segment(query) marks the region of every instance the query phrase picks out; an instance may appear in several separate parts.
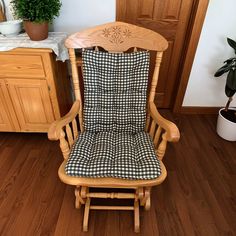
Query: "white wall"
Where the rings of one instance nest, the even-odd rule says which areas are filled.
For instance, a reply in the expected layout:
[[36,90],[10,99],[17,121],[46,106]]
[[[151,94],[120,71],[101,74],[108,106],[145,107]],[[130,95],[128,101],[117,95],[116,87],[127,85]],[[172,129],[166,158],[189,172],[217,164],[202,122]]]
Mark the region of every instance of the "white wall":
[[[203,27],[191,74],[183,103],[184,106],[224,106],[227,99],[224,93],[225,77],[216,78],[213,76],[215,72],[222,64],[225,59],[234,55],[233,51],[228,45],[225,38],[230,37],[236,40],[236,15],[235,11],[236,7],[236,0],[210,0],[209,6]],[[115,20],[115,0],[62,0],[63,5],[59,17],[54,20],[54,31],[65,31],[71,33],[78,31],[85,28]],[[232,105],[236,106],[236,97],[232,104]],[[11,0],[5,0],[7,6]],[[12,17],[8,15],[10,20]]]
[[[76,32],[86,28],[90,27],[104,23],[115,21],[115,6],[116,0],[62,0],[62,6],[60,12],[60,16],[54,20],[53,25],[54,31],[62,31],[70,33]],[[7,19],[9,20],[13,19],[12,15],[9,9],[9,4],[11,0],[4,0],[7,7]]]
[[[226,104],[227,98],[224,92],[225,80],[226,76],[216,78],[213,76],[216,70],[223,65],[223,61],[228,58],[234,56],[234,52],[228,45],[226,39],[228,36],[236,41],[236,0],[210,0],[208,9],[201,35],[191,73],[188,85],[183,104],[183,106],[223,106]],[[236,106],[236,97],[232,104],[232,105]]]
[[63,31],[71,33],[79,31],[86,28],[104,23],[115,21],[115,0],[62,0],[62,7],[60,12],[60,16],[54,20],[54,31]]
[[9,5],[11,0],[3,0],[5,4],[6,10],[5,8],[6,12],[5,13],[7,20],[12,20],[15,18],[13,16]]

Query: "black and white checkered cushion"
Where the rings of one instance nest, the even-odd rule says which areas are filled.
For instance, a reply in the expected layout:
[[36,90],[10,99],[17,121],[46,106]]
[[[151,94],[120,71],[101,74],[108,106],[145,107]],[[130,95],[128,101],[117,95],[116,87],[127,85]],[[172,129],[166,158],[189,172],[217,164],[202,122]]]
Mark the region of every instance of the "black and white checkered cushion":
[[81,177],[112,177],[130,179],[150,179],[157,178],[161,173],[160,163],[156,157],[154,147],[150,136],[144,132],[146,113],[146,94],[148,78],[149,60],[149,52],[140,52],[125,54],[98,52],[90,50],[84,50],[83,55],[84,101],[84,124],[85,132],[80,134],[78,139],[73,147],[65,169],[67,175]]
[[158,177],[161,173],[160,164],[156,157],[150,136],[144,132],[139,132],[135,134],[122,132],[103,131],[95,133],[89,132],[85,132],[81,134],[72,149],[70,157],[65,169],[67,174],[71,176],[86,177],[113,177],[129,179],[152,179]]
[[98,132],[111,130],[121,132],[136,132],[143,131],[145,126],[146,112],[146,96],[149,66],[149,52],[139,52],[122,54],[120,53],[114,53],[98,52],[90,50],[85,50],[82,55],[83,63],[84,89],[84,127],[86,131]]

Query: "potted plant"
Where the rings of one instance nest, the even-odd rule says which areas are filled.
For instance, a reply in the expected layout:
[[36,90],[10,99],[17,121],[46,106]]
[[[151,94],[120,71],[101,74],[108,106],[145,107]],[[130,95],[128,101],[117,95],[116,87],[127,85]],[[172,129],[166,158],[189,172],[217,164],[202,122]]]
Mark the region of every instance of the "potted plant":
[[[236,109],[231,107],[230,109],[230,104],[233,99],[233,97],[236,92],[236,56],[230,58],[223,62],[225,63],[222,67],[218,69],[214,76],[219,77],[220,76],[227,72],[227,76],[225,88],[225,93],[228,98],[227,104],[226,104],[225,108],[220,109],[217,122],[217,133],[223,138],[230,141],[236,141]],[[236,53],[236,43],[233,39],[227,38],[227,41],[230,46],[234,49],[235,55]]]
[[48,36],[48,23],[52,22],[53,19],[57,16],[59,16],[59,12],[61,5],[61,4],[60,0],[11,0],[12,7],[16,16],[24,21],[24,27],[31,40],[37,41],[46,39]]

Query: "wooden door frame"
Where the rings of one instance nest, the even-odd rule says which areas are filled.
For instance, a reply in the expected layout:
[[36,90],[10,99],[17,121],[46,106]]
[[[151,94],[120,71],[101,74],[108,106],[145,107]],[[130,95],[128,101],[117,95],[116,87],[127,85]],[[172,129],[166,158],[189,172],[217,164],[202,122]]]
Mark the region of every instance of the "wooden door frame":
[[187,87],[194,59],[202,29],[209,2],[209,0],[195,0],[193,4],[193,7],[190,19],[188,30],[189,33],[186,36],[186,44],[184,56],[182,63],[183,66],[182,66],[179,78],[180,78],[178,85],[175,102],[173,107],[173,111],[176,113],[181,113],[182,111],[182,105]]
[[[182,59],[180,63],[179,78],[177,82],[177,88],[175,92],[176,96],[174,102],[172,110],[177,113],[181,113],[182,109],[182,105],[185,94],[187,87],[195,55],[199,40],[206,13],[208,8],[209,0],[194,0],[190,18],[188,26],[187,33],[185,37],[185,45]],[[116,17],[122,13],[118,12],[120,1],[116,0]]]

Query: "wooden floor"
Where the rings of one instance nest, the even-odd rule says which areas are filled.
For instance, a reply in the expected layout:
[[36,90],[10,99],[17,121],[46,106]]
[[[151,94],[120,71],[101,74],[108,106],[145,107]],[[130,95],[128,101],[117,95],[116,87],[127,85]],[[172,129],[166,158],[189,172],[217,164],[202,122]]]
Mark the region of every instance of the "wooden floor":
[[[141,235],[149,236],[200,235],[208,236],[225,235],[236,235],[236,143],[224,141],[216,135],[215,130],[216,116],[189,115],[178,117],[172,117],[171,114],[166,114],[177,122],[181,132],[181,141],[177,144],[169,145],[164,161],[168,171],[167,180],[161,185],[153,189],[152,196],[152,207],[150,211],[141,210]],[[89,233],[81,232],[83,211],[74,209],[74,187],[67,186],[60,182],[57,176],[57,171],[62,159],[57,143],[48,141],[45,134],[30,134],[0,133],[0,235],[19,236],[55,235],[62,236],[84,235],[88,236],[93,235],[97,236],[140,235],[133,233],[133,216],[131,212],[99,211],[92,211],[89,223]]]

